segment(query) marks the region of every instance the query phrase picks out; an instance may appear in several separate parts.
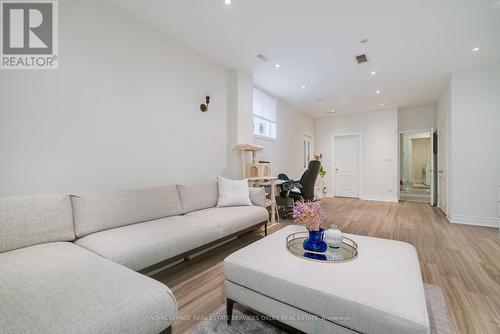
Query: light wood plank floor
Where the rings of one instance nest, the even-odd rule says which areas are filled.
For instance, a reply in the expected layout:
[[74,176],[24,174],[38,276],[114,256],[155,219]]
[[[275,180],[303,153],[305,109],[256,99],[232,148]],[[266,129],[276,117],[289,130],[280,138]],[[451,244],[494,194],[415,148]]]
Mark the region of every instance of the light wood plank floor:
[[[453,327],[456,334],[491,333],[500,333],[500,241],[498,229],[450,224],[440,210],[421,203],[404,202],[398,203],[388,203],[337,198],[323,200],[322,205],[325,215],[324,228],[336,223],[344,232],[404,241],[414,245],[418,251],[424,282],[441,286],[445,294]],[[197,322],[201,316],[210,314],[224,304],[222,262],[227,255],[264,236],[261,230],[246,235],[193,259],[163,271],[153,276],[170,287],[178,300],[180,317],[186,319],[177,321],[173,328],[175,333],[182,333]],[[289,224],[288,220],[269,228],[271,233]]]

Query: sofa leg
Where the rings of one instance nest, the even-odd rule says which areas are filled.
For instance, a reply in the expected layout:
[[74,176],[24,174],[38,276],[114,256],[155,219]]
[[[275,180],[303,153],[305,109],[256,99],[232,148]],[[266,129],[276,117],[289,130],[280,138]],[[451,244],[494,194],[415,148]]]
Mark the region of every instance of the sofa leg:
[[227,325],[229,326],[231,325],[233,310],[234,301],[228,298],[227,301],[226,305],[227,317]]
[[264,225],[265,235],[266,237],[268,233],[267,229],[268,225],[267,227],[268,223],[266,222]]

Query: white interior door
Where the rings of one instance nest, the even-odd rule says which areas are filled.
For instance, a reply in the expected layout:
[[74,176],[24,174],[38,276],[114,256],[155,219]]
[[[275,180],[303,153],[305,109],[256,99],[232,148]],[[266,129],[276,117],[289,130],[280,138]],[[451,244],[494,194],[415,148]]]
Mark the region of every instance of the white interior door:
[[437,129],[438,137],[437,170],[438,171],[437,178],[437,190],[438,198],[437,200],[438,206],[446,215],[447,211],[447,201],[446,186],[447,182],[446,175],[447,177],[446,168],[446,147],[447,129],[444,124],[440,124]]
[[335,196],[344,197],[350,197],[359,198],[359,135],[346,135],[344,136],[334,136],[334,150],[333,154],[334,160],[334,186]]

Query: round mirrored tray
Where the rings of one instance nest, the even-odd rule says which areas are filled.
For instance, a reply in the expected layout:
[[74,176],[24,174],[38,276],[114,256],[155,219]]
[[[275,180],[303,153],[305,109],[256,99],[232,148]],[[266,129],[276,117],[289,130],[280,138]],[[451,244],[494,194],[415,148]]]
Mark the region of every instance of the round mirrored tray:
[[289,252],[296,256],[309,260],[321,262],[336,263],[351,261],[355,259],[358,255],[358,246],[356,242],[350,238],[344,237],[342,244],[339,248],[333,248],[329,246],[325,252],[316,252],[305,250],[303,247],[303,241],[309,237],[308,232],[296,232],[287,236],[286,241],[286,246]]

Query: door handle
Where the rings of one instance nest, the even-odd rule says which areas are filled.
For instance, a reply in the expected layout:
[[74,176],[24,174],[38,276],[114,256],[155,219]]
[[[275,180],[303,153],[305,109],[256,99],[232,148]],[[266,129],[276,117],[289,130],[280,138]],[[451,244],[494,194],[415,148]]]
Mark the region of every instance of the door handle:
[[439,174],[443,174],[445,172],[443,170],[439,170],[438,172]]

